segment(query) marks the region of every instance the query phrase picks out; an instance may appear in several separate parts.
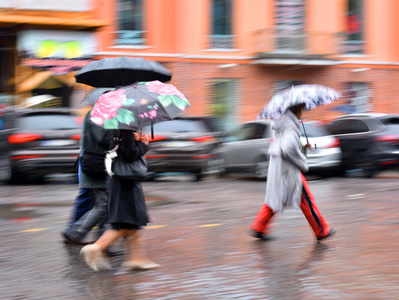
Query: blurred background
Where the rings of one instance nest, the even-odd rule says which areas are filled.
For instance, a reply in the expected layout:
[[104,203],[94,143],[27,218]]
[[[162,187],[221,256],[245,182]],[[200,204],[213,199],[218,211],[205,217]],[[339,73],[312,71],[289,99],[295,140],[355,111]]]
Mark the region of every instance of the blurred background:
[[322,108],[308,114],[308,118],[322,120],[332,118],[338,114],[360,112],[399,112],[399,103],[395,100],[399,87],[395,84],[399,78],[399,37],[395,34],[399,24],[395,15],[399,8],[397,0],[355,0],[201,0],[73,0],[63,3],[55,3],[49,0],[36,1],[12,0],[0,2],[0,103],[2,107],[17,104],[32,96],[47,94],[56,97],[50,105],[80,110],[82,101],[89,92],[90,87],[75,83],[74,73],[91,61],[107,57],[125,56],[142,57],[162,63],[173,75],[171,82],[185,94],[193,106],[184,114],[199,116],[219,116],[225,129],[253,119],[264,104],[274,93],[293,84],[314,83],[329,86],[343,93],[343,97],[332,106]]
[[[50,0],[34,1],[12,0],[0,2],[0,108],[48,107],[68,109],[74,111],[78,124],[90,107],[82,101],[92,92],[92,87],[75,82],[74,74],[91,61],[109,57],[125,56],[140,57],[161,63],[173,74],[171,82],[190,99],[191,107],[183,112],[183,116],[211,118],[218,129],[207,131],[229,132],[247,122],[254,121],[258,112],[276,92],[291,86],[301,84],[321,84],[339,90],[343,96],[333,104],[305,113],[306,120],[329,122],[342,115],[364,113],[399,113],[399,102],[395,100],[399,90],[399,36],[395,34],[399,24],[395,15],[399,8],[399,2],[395,0],[336,0],[200,0],[73,0],[63,3],[56,3]],[[388,141],[398,144],[399,137],[391,135]]]

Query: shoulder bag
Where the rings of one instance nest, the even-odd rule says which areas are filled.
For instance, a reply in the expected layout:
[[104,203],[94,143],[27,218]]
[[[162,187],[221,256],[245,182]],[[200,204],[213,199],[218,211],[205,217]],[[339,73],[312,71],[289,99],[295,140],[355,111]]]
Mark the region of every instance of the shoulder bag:
[[124,180],[139,181],[143,181],[146,179],[147,171],[147,166],[146,159],[142,156],[136,160],[132,162],[125,160],[122,156],[118,156],[117,151],[119,144],[112,150],[108,151],[105,157],[105,168],[107,173],[113,178]]
[[105,168],[104,163],[104,161],[106,153],[105,151],[101,151],[91,148],[85,148],[83,150],[79,160],[80,160],[81,169],[84,174],[97,178],[104,178],[108,175]]

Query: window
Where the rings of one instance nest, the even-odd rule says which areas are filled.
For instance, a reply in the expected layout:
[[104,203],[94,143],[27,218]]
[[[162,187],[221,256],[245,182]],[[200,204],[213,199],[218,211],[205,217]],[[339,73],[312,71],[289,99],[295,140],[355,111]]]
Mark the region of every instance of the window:
[[32,130],[40,129],[53,130],[59,130],[78,129],[79,127],[78,123],[75,121],[74,116],[66,114],[32,114],[28,115],[18,118],[18,128],[28,128]]
[[347,24],[347,31],[345,45],[345,53],[350,54],[361,54],[364,52],[363,29],[363,0],[348,0],[347,5],[348,5],[346,22]]
[[357,113],[368,112],[371,110],[371,106],[369,102],[370,95],[370,91],[367,83],[359,82],[351,82],[347,84],[347,86],[346,91],[344,91],[346,94],[347,102],[351,107],[353,112]]
[[[302,127],[302,124],[301,123],[300,129],[301,135],[304,136],[305,136],[305,132],[306,130],[306,136],[312,138],[316,137],[320,137],[329,135],[329,134],[324,127],[322,127],[319,123],[313,122],[304,122]],[[305,130],[304,129],[303,127],[305,127]]]
[[276,12],[275,23],[277,42],[277,50],[284,51],[290,51],[296,52],[305,50],[304,25],[304,12],[305,14],[304,0],[277,0],[276,3]]
[[211,48],[233,48],[232,23],[232,0],[212,0],[212,33],[210,42],[211,44]]
[[329,131],[336,135],[343,134],[347,134],[360,133],[369,131],[369,127],[363,121],[354,119],[346,119],[344,120],[338,120],[333,122],[329,127]]
[[130,45],[141,45],[145,44],[144,32],[143,29],[143,5],[142,0],[119,0],[119,4],[118,8],[119,14],[119,31],[117,31],[117,44]]
[[212,115],[218,118],[220,123],[220,128],[223,130],[228,130],[235,126],[235,121],[234,117],[235,113],[235,107],[236,85],[236,80],[227,80],[219,79],[221,80],[216,80],[212,83],[213,95]]

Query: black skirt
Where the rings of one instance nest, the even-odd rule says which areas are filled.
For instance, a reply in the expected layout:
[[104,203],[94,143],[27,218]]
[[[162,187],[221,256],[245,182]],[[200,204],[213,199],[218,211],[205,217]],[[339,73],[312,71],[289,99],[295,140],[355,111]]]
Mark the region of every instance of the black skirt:
[[142,185],[140,182],[128,181],[124,181],[112,178],[109,180],[108,195],[107,223],[111,224],[118,223],[122,223],[139,227],[146,226],[149,221]]

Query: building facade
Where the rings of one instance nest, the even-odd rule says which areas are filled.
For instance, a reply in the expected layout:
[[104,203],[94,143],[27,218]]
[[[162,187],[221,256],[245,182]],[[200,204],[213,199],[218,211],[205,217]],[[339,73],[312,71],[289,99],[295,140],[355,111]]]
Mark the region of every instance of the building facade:
[[32,1],[20,0],[5,0],[0,2],[0,107],[16,104],[31,96],[47,94],[54,96],[53,106],[71,106],[71,99],[75,86],[74,73],[93,59],[93,55],[98,49],[98,43],[97,30],[108,24],[109,20],[100,19],[98,9],[100,1],[82,0],[71,0],[67,2],[56,2],[49,0]]
[[[86,45],[84,55],[97,59],[105,57],[123,56],[142,57],[160,62],[173,73],[172,83],[186,95],[192,105],[184,114],[189,115],[215,115],[221,118],[225,130],[244,121],[253,120],[259,111],[275,92],[292,85],[305,83],[327,85],[343,93],[343,97],[331,105],[306,113],[306,119],[329,119],[339,114],[359,112],[372,112],[399,113],[399,104],[396,98],[399,87],[396,83],[399,78],[399,37],[395,33],[399,23],[394,13],[399,10],[399,2],[395,0],[185,0],[94,0],[65,5],[67,10],[79,6],[82,11],[53,12],[67,16],[79,16],[73,25],[68,18],[60,19],[58,24],[46,24],[45,28],[68,31],[76,30],[93,33],[96,47],[92,54],[91,45]],[[73,97],[77,98],[87,93],[80,85],[75,85]],[[87,21],[83,25],[79,21],[83,19]],[[82,37],[86,41],[91,39]]]

